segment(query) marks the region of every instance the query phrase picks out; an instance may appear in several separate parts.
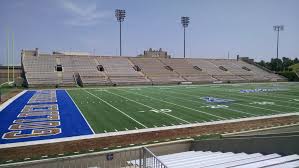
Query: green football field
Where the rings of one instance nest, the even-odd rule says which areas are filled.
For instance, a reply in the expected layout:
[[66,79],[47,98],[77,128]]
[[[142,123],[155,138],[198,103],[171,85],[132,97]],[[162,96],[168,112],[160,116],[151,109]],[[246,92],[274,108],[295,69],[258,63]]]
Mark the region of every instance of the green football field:
[[[299,112],[299,83],[263,83],[259,84],[221,84],[199,85],[156,86],[109,87],[95,88],[71,89],[67,90],[91,126],[95,133],[113,132],[120,131],[169,126],[194,123],[199,123],[223,120],[237,119],[241,118],[261,116],[277,114]],[[241,90],[252,91],[252,93],[241,93]]]

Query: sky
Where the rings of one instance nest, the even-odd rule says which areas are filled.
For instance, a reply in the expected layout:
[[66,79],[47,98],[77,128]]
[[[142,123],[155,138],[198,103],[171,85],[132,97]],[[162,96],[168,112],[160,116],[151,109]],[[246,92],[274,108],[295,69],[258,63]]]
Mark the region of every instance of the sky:
[[230,58],[235,58],[237,54],[260,60],[268,60],[276,56],[276,34],[273,30],[273,25],[284,25],[285,30],[280,33],[279,57],[299,58],[299,0],[0,0],[0,64],[6,64],[7,32],[14,33],[14,50],[16,63],[20,63],[20,54],[22,49],[31,49],[38,48],[43,53],[50,53],[54,51],[78,51],[94,53],[98,55],[119,55],[119,25],[114,15],[115,9],[126,9],[126,17],[122,25],[122,53],[126,56],[135,56],[150,48],[166,50],[172,57],[177,58],[183,57],[183,30],[180,20],[180,16],[190,16],[190,23],[186,30],[186,57],[193,58],[227,58],[229,52]]

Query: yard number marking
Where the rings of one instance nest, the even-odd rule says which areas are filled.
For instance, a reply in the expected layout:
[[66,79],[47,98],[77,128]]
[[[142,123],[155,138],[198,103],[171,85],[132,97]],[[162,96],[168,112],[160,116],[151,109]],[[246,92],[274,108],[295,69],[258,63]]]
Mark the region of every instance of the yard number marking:
[[203,106],[201,107],[206,107],[214,109],[217,108],[227,108],[230,106],[224,105],[209,105],[207,106]]
[[276,103],[272,102],[269,102],[265,101],[263,102],[253,102],[249,104],[253,104],[264,105],[274,105]]
[[[153,109],[149,110],[150,112],[159,113],[165,113],[172,112],[172,110],[168,109]],[[141,112],[146,112],[144,111],[138,111]]]

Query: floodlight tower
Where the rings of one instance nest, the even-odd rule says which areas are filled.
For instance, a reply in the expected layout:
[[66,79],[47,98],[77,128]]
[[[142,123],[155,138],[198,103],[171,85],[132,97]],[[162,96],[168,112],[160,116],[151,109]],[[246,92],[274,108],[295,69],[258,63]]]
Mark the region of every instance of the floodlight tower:
[[277,63],[277,71],[278,69],[278,64],[279,50],[279,32],[284,30],[284,26],[282,25],[276,25],[274,26],[273,27],[274,31],[277,31],[277,49],[276,53]]
[[184,59],[185,57],[185,30],[188,26],[189,22],[189,17],[181,17],[181,23],[184,29]]
[[120,57],[122,55],[121,40],[121,22],[123,22],[126,14],[125,10],[117,9],[115,11],[115,18],[116,16],[118,23],[119,21],[120,29]]

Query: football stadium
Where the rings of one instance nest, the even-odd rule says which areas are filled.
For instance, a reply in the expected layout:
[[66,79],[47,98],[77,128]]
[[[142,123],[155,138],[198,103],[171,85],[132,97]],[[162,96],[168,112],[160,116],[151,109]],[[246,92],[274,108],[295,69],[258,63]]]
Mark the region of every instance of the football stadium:
[[[86,52],[52,50],[52,52],[45,52],[39,48],[31,49],[23,49],[18,53],[14,53],[14,36],[7,36],[7,64],[0,65],[0,168],[20,167],[25,168],[49,167],[112,168],[155,168],[244,167],[273,167],[292,168],[299,167],[299,97],[299,62],[297,58],[278,58],[278,44],[279,32],[284,29],[282,25],[274,26],[274,32],[278,31],[277,42],[277,57],[266,63],[252,58],[236,55],[226,58],[185,57],[185,31],[189,23],[189,17],[180,17],[184,32],[184,57],[174,57],[161,48],[157,50],[150,48],[140,55],[122,56],[121,25],[126,15],[125,10],[116,9],[115,16],[120,25],[120,38],[119,55],[105,55]],[[79,10],[72,1],[72,9]],[[13,54],[20,55],[18,64],[18,59]]]

